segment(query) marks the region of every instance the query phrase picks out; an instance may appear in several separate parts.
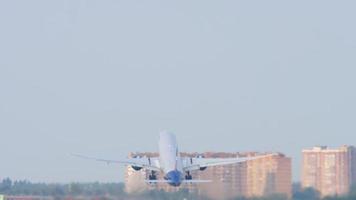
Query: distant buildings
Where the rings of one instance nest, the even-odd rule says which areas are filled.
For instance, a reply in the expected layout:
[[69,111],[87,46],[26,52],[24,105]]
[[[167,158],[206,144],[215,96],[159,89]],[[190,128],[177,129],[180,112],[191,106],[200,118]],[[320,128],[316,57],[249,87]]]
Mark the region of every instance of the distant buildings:
[[303,156],[302,171],[302,187],[312,187],[319,191],[322,196],[335,195],[339,195],[346,194],[349,190],[351,184],[356,183],[356,148],[352,146],[343,146],[339,148],[335,149],[330,149],[325,146],[321,146],[319,147],[315,147],[311,149],[304,149],[302,152]]
[[[206,196],[213,198],[226,198],[240,196],[246,196],[250,197],[255,196],[260,196],[278,193],[291,197],[291,173],[291,159],[281,154],[263,157],[258,159],[237,164],[211,167],[203,171],[196,171],[192,172],[192,176],[196,179],[212,180],[212,183],[191,184],[182,185],[182,187]],[[126,191],[130,193],[142,191],[148,189],[162,189],[166,191],[175,191],[179,189],[163,183],[154,185],[149,185],[143,182],[148,177],[148,172],[144,170],[136,171],[129,167],[127,167],[125,177],[126,187]],[[218,153],[208,152],[203,154],[191,153],[183,153],[182,156],[187,156],[194,157],[200,155],[202,155],[207,158],[213,158],[246,157],[258,155],[254,152],[248,153]],[[134,156],[145,156],[151,157],[159,155],[152,153],[139,153]],[[161,174],[157,174],[159,178],[163,178]]]
[[291,159],[281,154],[278,155],[273,155],[254,160],[249,161],[246,163],[247,167],[247,171],[246,182],[247,182],[246,189],[247,192],[245,196],[251,197],[252,196],[261,196],[273,194],[285,194],[289,197],[291,197],[292,172]]
[[[292,175],[291,158],[287,157],[282,154],[275,154],[242,163],[222,166],[210,167],[203,171],[195,171],[191,173],[194,179],[212,180],[212,183],[182,185],[182,187],[207,196],[213,198],[227,198],[239,196],[244,196],[248,197],[257,196],[262,196],[270,194],[284,194],[291,198],[291,179]],[[356,147],[352,146],[342,146],[338,148],[329,148],[325,146],[320,146],[302,150],[302,172],[301,183],[303,188],[311,187],[319,191],[322,197],[347,194],[352,184],[356,184]],[[162,189],[166,191],[175,191],[181,188],[170,187],[166,184],[147,185],[144,181],[148,176],[148,171],[135,171],[131,167],[127,167],[126,174],[126,189],[128,193],[138,192],[149,189]],[[194,153],[182,153],[182,156],[194,157],[201,155],[207,158],[252,157],[250,156],[261,155],[254,152],[242,153],[207,152],[202,154]],[[151,157],[158,156],[158,153],[140,153],[134,155]],[[158,174],[158,178],[162,178],[163,174]]]

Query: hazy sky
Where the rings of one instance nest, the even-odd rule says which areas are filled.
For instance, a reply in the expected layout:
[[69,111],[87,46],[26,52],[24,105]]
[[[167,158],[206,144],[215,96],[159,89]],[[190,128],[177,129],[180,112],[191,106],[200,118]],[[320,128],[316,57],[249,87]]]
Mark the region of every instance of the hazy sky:
[[125,157],[131,151],[157,151],[158,132],[168,130],[176,134],[182,151],[280,151],[293,158],[294,179],[298,181],[300,172],[301,149],[315,145],[329,145],[356,144],[356,78],[356,50],[355,1],[269,1],[147,1],[127,0],[88,1],[80,0],[35,1],[0,0],[0,131],[1,151],[0,178],[28,179],[32,181],[64,182],[71,181],[123,181],[124,167],[93,162],[71,157],[70,153],[78,153],[105,158],[117,159]]

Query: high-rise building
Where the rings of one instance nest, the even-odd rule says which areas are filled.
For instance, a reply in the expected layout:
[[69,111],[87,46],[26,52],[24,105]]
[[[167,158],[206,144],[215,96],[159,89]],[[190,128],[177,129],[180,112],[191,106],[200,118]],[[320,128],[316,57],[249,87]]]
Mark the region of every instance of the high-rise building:
[[308,187],[312,187],[320,192],[321,196],[338,195],[342,195],[347,193],[351,185],[356,182],[356,154],[355,147],[351,146],[344,146],[335,149],[331,149],[325,146],[318,146],[311,149],[304,149],[302,152],[303,156],[302,175],[302,185],[304,188]]
[[253,160],[247,162],[247,196],[261,196],[275,194],[275,193],[282,194],[287,194],[288,197],[291,197],[291,178],[292,174],[291,169],[291,159],[284,156],[285,155],[279,154],[281,155],[274,155],[268,156]]
[[356,184],[356,147],[351,146],[349,149],[350,149],[350,154],[348,154],[352,157],[350,159],[351,161],[351,184]]
[[[182,184],[180,188],[173,187],[163,183],[155,184],[151,185],[147,184],[142,185],[150,172],[144,170],[138,171],[134,171],[131,167],[127,167],[126,174],[126,189],[128,192],[141,191],[147,189],[162,189],[166,191],[176,191],[182,188],[185,188],[193,192],[204,195],[211,198],[218,199],[240,196],[260,196],[277,193],[291,197],[291,159],[281,154],[273,154],[253,160],[241,163],[228,165],[210,167],[203,171],[195,171],[191,172],[194,179],[211,180],[211,183],[191,184]],[[212,152],[201,153],[203,154],[193,153],[182,153],[182,156],[192,157],[201,156],[208,158],[217,158],[248,157],[264,154],[258,154],[254,152],[246,153],[234,153]],[[150,153],[139,153],[135,156],[145,156],[149,157],[158,156],[158,154]],[[159,179],[163,178],[163,174],[157,174]]]

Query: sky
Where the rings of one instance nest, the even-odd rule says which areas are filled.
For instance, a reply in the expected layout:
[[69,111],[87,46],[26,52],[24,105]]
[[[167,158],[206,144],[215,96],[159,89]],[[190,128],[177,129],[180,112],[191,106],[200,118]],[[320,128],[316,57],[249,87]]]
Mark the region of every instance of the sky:
[[327,145],[334,147],[345,144],[356,145],[356,92],[356,50],[355,1],[302,0],[298,1],[212,1],[208,0],[186,1],[124,1],[120,0],[88,1],[81,0],[39,1],[0,0],[0,178],[25,179],[36,182],[100,181],[105,182],[124,181],[124,167],[82,160],[69,155],[75,153],[111,159],[125,158],[129,152],[157,151],[158,133],[164,129],[176,134],[181,151],[195,152],[212,151],[281,151],[293,159],[293,180],[300,180],[301,149],[318,145]]

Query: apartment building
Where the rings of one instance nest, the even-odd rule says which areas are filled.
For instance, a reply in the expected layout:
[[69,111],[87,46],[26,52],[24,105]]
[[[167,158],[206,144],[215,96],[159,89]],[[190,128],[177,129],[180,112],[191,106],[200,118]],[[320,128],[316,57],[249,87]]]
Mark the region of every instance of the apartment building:
[[309,187],[313,187],[321,193],[321,196],[337,195],[341,195],[346,194],[353,183],[356,183],[356,154],[355,147],[346,145],[338,148],[329,148],[326,146],[320,146],[314,147],[310,149],[304,149],[302,152],[303,156],[302,171],[302,185],[304,188]]

